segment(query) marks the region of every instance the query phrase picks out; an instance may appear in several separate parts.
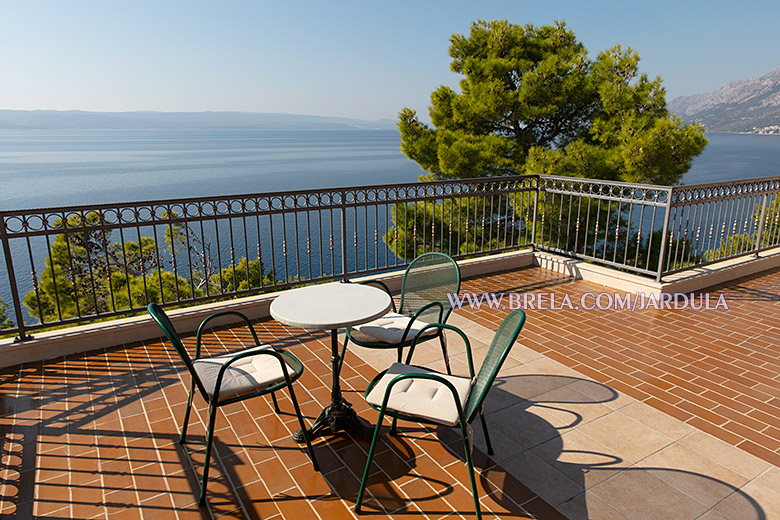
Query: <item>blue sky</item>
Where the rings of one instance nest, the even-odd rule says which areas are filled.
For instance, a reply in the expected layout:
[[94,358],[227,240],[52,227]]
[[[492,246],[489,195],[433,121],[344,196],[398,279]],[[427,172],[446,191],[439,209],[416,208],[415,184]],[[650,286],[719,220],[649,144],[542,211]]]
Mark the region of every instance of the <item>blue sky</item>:
[[340,116],[367,119],[394,118],[403,107],[415,108],[425,119],[431,92],[440,84],[456,86],[460,76],[449,72],[449,37],[454,33],[468,33],[472,20],[508,19],[511,23],[543,25],[563,19],[593,55],[618,43],[639,51],[641,71],[664,78],[668,101],[678,96],[712,91],[728,81],[761,76],[780,65],[780,1],[599,1],[387,0],[383,2],[356,1],[130,0],[0,0],[0,109],[207,111],[227,110]]

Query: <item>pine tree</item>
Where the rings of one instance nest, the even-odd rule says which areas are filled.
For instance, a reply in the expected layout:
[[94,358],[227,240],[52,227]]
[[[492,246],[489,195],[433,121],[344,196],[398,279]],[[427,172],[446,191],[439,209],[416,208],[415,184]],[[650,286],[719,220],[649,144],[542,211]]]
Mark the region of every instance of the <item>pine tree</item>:
[[690,167],[692,161],[706,146],[703,129],[697,125],[685,125],[667,110],[661,77],[651,80],[638,70],[639,54],[619,45],[598,54],[595,60],[588,59],[587,49],[563,23],[539,27],[514,25],[506,21],[479,21],[472,24],[470,35],[453,34],[449,53],[452,59],[451,70],[464,76],[458,93],[446,86],[440,87],[431,94],[430,116],[433,127],[420,122],[415,111],[406,108],[398,115],[402,151],[429,173],[423,179],[433,180],[521,174],[551,174],[658,184],[676,184]]

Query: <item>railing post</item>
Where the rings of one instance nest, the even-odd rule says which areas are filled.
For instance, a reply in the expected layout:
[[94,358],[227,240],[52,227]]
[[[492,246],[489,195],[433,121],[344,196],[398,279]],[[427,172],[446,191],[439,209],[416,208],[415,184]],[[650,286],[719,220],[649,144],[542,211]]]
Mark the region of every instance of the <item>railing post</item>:
[[347,240],[346,217],[346,212],[347,208],[346,203],[346,192],[342,191],[341,198],[341,250],[342,272],[342,281],[346,282],[348,281],[347,266]]
[[542,179],[539,175],[536,180],[536,188],[534,191],[534,207],[533,211],[532,232],[532,240],[531,238],[532,252],[536,247],[536,234],[537,214],[539,199],[539,194],[541,187]]
[[759,255],[759,251],[761,248],[761,241],[768,202],[768,194],[764,194],[762,201],[762,207],[759,222],[755,245],[754,248],[755,249],[754,256],[757,258]]
[[663,261],[667,245],[669,226],[672,209],[672,203],[674,191],[673,186],[667,193],[667,202],[665,210],[664,221],[662,231],[661,247],[660,248],[658,262],[658,269],[656,277],[656,281],[660,283],[662,279],[663,271]]
[[24,318],[22,312],[21,302],[18,291],[10,246],[10,242],[7,235],[5,217],[0,216],[0,239],[3,248],[7,273],[11,291],[15,317],[19,337],[14,340],[18,342],[30,340],[34,337],[26,335],[25,330]]

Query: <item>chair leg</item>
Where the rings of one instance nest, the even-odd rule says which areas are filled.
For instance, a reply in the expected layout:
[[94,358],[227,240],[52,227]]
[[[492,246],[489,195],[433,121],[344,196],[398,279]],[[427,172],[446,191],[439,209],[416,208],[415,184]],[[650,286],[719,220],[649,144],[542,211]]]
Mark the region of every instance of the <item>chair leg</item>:
[[[397,433],[397,420],[394,416],[391,422],[391,426],[388,434],[395,436]],[[403,344],[398,347],[397,354],[398,352],[397,359],[397,363],[402,363]],[[411,359],[412,351],[410,348],[406,363],[409,364]]]
[[378,440],[382,421],[384,417],[384,409],[381,410],[376,424],[374,433],[368,455],[357,498],[355,508],[355,512],[359,515],[361,512],[361,507],[362,501],[366,487],[370,468],[377,440]]
[[389,433],[391,435],[396,435],[397,433],[397,420],[395,417],[392,419],[391,426]]
[[304,423],[296,397],[292,385],[288,384],[289,391],[296,415],[298,419],[300,427],[304,437],[312,464],[315,471],[319,471],[320,469],[316,459],[310,439],[309,433]]
[[479,496],[477,491],[476,482],[473,465],[471,457],[468,434],[464,423],[461,421],[462,436],[463,434],[464,453],[468,468],[472,491],[477,520],[481,520],[481,512],[479,504]]
[[484,434],[487,447],[488,454],[492,456],[494,454],[492,445],[490,439],[486,422],[482,408],[479,413]]
[[210,404],[208,429],[207,434],[205,459],[203,473],[199,502],[199,506],[205,505],[205,496],[210,464],[210,459],[212,448],[217,407],[214,403]]
[[195,384],[193,380],[190,390],[187,405],[183,422],[182,429],[180,437],[180,444],[184,444],[186,441],[186,435],[188,424],[193,398],[195,388]]
[[275,412],[278,414],[282,413],[281,412],[280,408],[279,408],[275,392],[271,392],[271,396],[274,407]]
[[447,347],[447,343],[446,338],[443,331],[440,331],[439,339],[441,344],[443,357],[446,369],[448,375],[452,375],[450,364]]
[[347,346],[349,340],[345,333],[345,335],[344,342],[342,348],[338,364],[338,372],[337,377],[340,377],[340,374],[344,360],[345,354],[346,354]]

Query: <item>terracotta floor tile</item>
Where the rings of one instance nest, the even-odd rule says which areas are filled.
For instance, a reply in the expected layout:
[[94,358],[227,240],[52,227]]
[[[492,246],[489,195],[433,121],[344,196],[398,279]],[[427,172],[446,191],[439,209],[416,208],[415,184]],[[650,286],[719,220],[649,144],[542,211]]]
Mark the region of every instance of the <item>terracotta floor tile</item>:
[[736,445],[740,448],[760,458],[777,466],[780,466],[780,453],[769,450],[762,445],[750,440],[746,440]]
[[723,428],[734,433],[771,451],[775,451],[780,449],[780,441],[767,436],[749,428],[741,423],[730,421],[723,426]]
[[699,405],[684,399],[683,401],[677,404],[679,408],[701,419],[716,425],[723,425],[727,423],[728,419],[714,412],[700,406]]
[[[742,280],[721,290],[729,302],[730,311],[568,312],[531,309],[520,342],[533,352],[502,380],[503,388],[486,405],[493,443],[508,450],[540,442],[555,443],[565,416],[549,408],[546,416],[532,414],[528,406],[552,406],[556,390],[573,381],[548,376],[553,364],[566,366],[581,382],[578,391],[601,403],[583,384],[607,383],[618,397],[601,405],[599,414],[580,403],[578,431],[598,444],[619,438],[620,421],[634,421],[647,435],[643,453],[626,452],[631,459],[667,452],[664,432],[691,451],[687,440],[719,439],[724,444],[703,449],[699,456],[723,456],[722,466],[749,480],[780,464],[780,376],[780,305],[764,305],[756,312],[756,290],[780,300],[780,270]],[[21,456],[0,459],[4,466],[3,507],[10,503],[18,514],[118,518],[207,518],[195,505],[197,484],[193,473],[202,474],[205,406],[198,397],[189,428],[189,456],[176,442],[189,387],[189,378],[163,341],[150,341],[0,371],[3,388],[15,392],[14,399],[0,398],[0,438]],[[350,518],[369,442],[340,432],[315,441],[322,473],[312,472],[306,452],[289,437],[297,426],[287,394],[280,394],[281,417],[263,398],[230,407],[218,418],[217,447],[207,494],[213,516],[242,518],[240,504],[261,518]],[[659,516],[671,505],[699,515],[691,495],[716,497],[725,490],[690,481],[675,481],[670,474],[635,471],[601,480],[588,500],[578,500],[585,488],[555,467],[558,455],[545,452],[549,460],[499,452],[491,459],[479,451],[484,444],[480,426],[476,426],[475,458],[482,465],[478,483],[485,517],[560,519],[562,514],[538,497],[533,486],[559,486],[553,502],[571,515],[588,514],[634,516],[635,492],[661,489],[668,502],[659,505]],[[401,437],[382,441],[372,479],[366,505],[367,517],[406,518],[413,516],[446,517],[456,510],[471,519],[471,498],[457,437],[411,424]],[[261,342],[279,342],[302,359],[307,370],[295,390],[309,424],[330,399],[330,335],[289,328],[268,319],[255,324]],[[603,293],[604,287],[533,268],[463,280],[463,291],[537,291],[578,298],[586,292]],[[349,352],[342,379],[345,396],[366,419],[376,419],[361,395],[374,370],[354,352]],[[483,345],[508,311],[463,308],[452,315],[468,325]],[[251,338],[243,328],[222,327],[206,335],[206,350],[220,354],[230,345],[249,345]],[[745,497],[734,493],[709,515],[745,512]],[[751,454],[768,467],[730,463],[729,453]],[[641,406],[686,422],[674,425],[651,413],[640,413]],[[755,485],[755,497],[767,498],[765,483]]]

